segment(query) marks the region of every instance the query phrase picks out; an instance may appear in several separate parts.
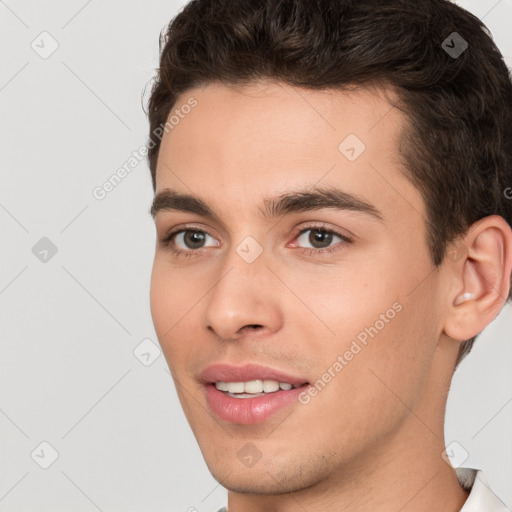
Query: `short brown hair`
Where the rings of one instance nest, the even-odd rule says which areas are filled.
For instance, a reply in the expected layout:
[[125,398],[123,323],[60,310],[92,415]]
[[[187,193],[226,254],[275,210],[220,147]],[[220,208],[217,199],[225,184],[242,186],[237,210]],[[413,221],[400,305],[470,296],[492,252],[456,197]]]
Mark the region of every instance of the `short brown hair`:
[[[426,205],[427,244],[434,266],[440,265],[445,258],[449,244],[465,233],[471,224],[488,215],[501,215],[512,227],[512,187],[512,81],[510,73],[486,26],[474,15],[447,0],[282,0],[193,0],[184,7],[160,36],[160,65],[152,87],[147,110],[149,120],[148,159],[154,191],[160,139],[153,137],[159,127],[164,126],[178,96],[189,89],[215,82],[234,85],[262,79],[270,79],[309,89],[339,89],[357,86],[388,84],[395,90],[409,122],[402,134],[400,148],[407,170],[407,177],[421,193]],[[461,344],[457,365],[473,346],[476,336]],[[455,56],[447,50],[455,46],[453,37],[465,50]]]

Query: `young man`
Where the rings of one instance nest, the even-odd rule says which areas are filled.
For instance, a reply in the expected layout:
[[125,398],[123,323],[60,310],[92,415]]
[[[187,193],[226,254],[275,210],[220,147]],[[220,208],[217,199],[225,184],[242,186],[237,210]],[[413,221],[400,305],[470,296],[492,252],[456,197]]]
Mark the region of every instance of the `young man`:
[[512,248],[512,82],[499,52],[479,19],[446,0],[205,1],[189,3],[172,22],[162,42],[160,66],[148,106],[150,125],[148,156],[155,194],[152,210],[158,235],[151,285],[151,308],[155,329],[173,377],[182,407],[211,473],[228,491],[228,512],[308,511],[495,512],[509,510],[489,488],[482,470],[452,467],[444,439],[444,410],[453,372],[480,332],[496,317],[510,296]]

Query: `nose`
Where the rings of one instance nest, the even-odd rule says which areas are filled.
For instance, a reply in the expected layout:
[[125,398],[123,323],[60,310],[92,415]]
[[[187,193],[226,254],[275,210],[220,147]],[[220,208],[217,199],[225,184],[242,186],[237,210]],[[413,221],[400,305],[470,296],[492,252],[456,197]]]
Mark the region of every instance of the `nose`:
[[241,338],[249,332],[261,336],[277,331],[281,327],[283,319],[282,312],[282,285],[266,265],[269,263],[263,252],[254,262],[248,263],[233,250],[225,261],[221,272],[210,292],[205,299],[206,303],[204,315],[204,321],[206,328],[214,333],[223,340],[235,340]]

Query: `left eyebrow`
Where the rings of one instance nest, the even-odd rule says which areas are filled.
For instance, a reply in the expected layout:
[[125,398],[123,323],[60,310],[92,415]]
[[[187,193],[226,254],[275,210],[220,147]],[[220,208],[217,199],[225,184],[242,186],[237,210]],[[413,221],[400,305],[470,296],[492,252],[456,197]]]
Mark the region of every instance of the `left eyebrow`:
[[[383,214],[372,204],[357,195],[332,187],[327,188],[316,188],[312,191],[306,190],[282,194],[278,196],[264,198],[263,205],[259,210],[264,218],[273,218],[292,213],[317,210],[327,208],[360,212],[383,223],[384,221]],[[158,213],[162,211],[174,210],[192,213],[219,221],[220,217],[211,206],[198,197],[190,194],[182,194],[167,188],[157,194],[154,198],[150,211],[151,216],[155,218]]]

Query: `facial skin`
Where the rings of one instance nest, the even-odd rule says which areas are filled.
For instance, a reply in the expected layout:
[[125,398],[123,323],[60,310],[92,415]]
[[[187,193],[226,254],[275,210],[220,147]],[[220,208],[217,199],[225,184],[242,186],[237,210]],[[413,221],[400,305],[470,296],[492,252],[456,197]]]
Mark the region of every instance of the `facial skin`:
[[[501,217],[487,217],[471,230],[463,241],[470,251],[462,258],[434,269],[425,241],[425,205],[419,192],[401,173],[398,137],[407,120],[376,88],[348,92],[304,90],[280,83],[260,82],[237,89],[218,84],[188,90],[178,99],[175,109],[194,96],[198,105],[163,137],[157,169],[157,194],[167,189],[199,197],[217,213],[219,220],[170,209],[159,210],[155,218],[157,241],[151,284],[151,308],[154,324],[185,414],[213,476],[228,490],[229,512],[305,510],[309,511],[459,511],[466,498],[451,467],[440,457],[445,447],[443,422],[445,404],[460,342],[481,331],[501,309],[510,279],[512,234]],[[237,366],[254,362],[315,382],[348,350],[361,332],[374,325],[396,302],[402,307],[366,344],[307,405],[296,403],[259,424],[243,425],[220,420],[209,410],[198,375],[206,366],[221,362]],[[264,199],[303,190],[313,191],[329,187],[338,187],[373,205],[383,219],[358,211],[325,208],[266,218],[259,212]],[[171,229],[195,229],[205,233],[204,243],[182,234],[174,238],[175,247],[194,254],[185,258],[159,243]],[[356,134],[367,148],[352,162],[337,147],[350,134]],[[263,252],[250,264],[235,251],[248,236],[256,240]],[[250,441],[262,456],[256,464],[248,468],[236,455]],[[334,234],[331,242],[320,242],[313,228],[338,231],[353,240],[347,244]],[[477,298],[454,307],[455,298],[469,290]]]

